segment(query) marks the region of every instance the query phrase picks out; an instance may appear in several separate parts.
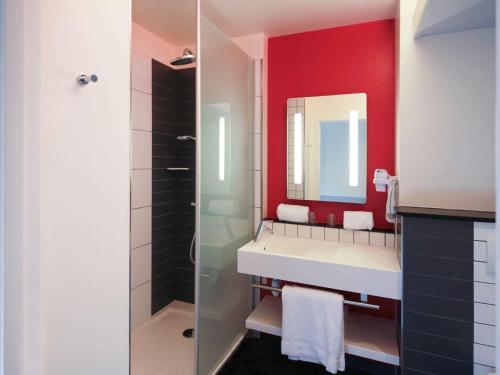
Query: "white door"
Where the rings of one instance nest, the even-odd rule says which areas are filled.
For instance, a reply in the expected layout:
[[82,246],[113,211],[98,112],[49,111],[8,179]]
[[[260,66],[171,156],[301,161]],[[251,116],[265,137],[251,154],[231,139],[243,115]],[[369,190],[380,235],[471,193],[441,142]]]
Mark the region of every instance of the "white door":
[[[24,288],[17,291],[23,295],[24,324],[22,333],[25,373],[55,375],[126,375],[129,370],[129,271],[130,71],[131,0],[7,0],[7,18],[11,11],[22,17],[18,19],[24,51],[18,57],[26,75],[17,77],[23,83],[25,136],[22,171],[27,177],[18,183],[24,194],[21,203],[24,209],[23,239],[31,246],[22,248],[25,253],[23,267]],[[96,74],[99,80],[82,87],[76,81],[79,74]],[[12,17],[7,26],[8,38],[16,38],[11,31],[16,27]]]

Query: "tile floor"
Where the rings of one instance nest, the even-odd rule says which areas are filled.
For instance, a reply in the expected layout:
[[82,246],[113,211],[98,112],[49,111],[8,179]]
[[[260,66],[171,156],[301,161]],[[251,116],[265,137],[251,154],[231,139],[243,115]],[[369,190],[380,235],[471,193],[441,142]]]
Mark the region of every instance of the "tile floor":
[[194,305],[178,301],[174,301],[155,315],[147,322],[132,333],[131,344],[131,375],[185,375],[194,373],[194,356],[195,342],[194,338],[189,339],[182,336],[182,332],[187,328],[193,328],[195,323]]

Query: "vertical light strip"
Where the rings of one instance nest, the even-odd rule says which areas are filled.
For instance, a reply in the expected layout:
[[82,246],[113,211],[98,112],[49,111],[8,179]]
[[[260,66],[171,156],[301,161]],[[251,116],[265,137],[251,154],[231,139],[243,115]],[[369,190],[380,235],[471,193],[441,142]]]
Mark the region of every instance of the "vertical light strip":
[[354,187],[358,186],[358,176],[359,162],[358,157],[359,141],[358,132],[359,134],[358,121],[358,111],[350,111],[349,114],[349,186]]
[[302,164],[303,152],[303,118],[301,113],[296,113],[294,116],[294,184],[302,184],[302,172],[303,168]]
[[219,181],[224,181],[225,177],[225,118],[220,116],[219,121],[219,174]]

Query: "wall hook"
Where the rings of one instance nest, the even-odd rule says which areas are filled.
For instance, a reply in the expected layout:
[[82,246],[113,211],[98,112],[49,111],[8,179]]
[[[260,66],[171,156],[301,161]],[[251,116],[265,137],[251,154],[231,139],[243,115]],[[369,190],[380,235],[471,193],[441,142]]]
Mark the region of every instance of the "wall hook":
[[83,86],[86,85],[91,82],[97,82],[98,80],[98,78],[96,74],[88,75],[82,74],[77,77],[77,82],[81,85]]

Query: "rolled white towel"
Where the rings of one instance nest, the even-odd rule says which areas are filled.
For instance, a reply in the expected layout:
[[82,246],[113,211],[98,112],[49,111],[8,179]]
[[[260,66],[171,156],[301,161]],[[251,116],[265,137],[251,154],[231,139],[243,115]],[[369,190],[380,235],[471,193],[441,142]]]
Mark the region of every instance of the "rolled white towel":
[[374,225],[373,216],[373,212],[361,211],[344,211],[344,216],[343,225],[345,229],[358,230],[371,230]]
[[309,207],[305,206],[296,205],[280,204],[277,209],[277,213],[279,220],[291,222],[302,223],[308,223],[309,215]]

